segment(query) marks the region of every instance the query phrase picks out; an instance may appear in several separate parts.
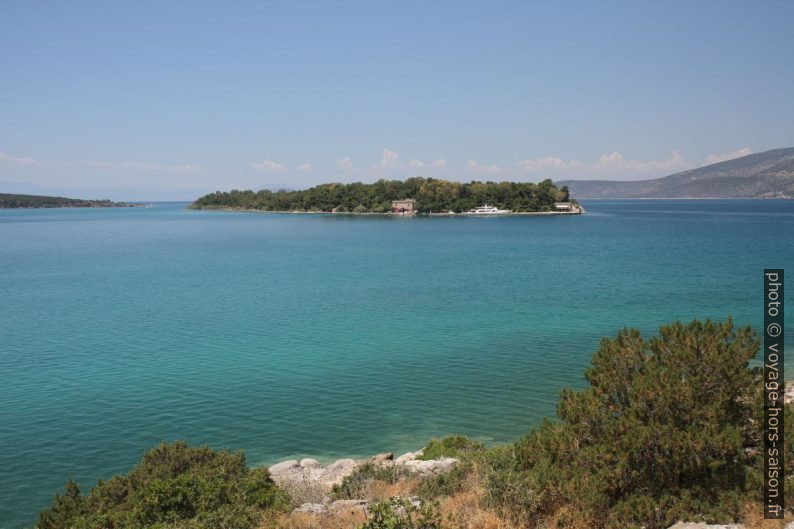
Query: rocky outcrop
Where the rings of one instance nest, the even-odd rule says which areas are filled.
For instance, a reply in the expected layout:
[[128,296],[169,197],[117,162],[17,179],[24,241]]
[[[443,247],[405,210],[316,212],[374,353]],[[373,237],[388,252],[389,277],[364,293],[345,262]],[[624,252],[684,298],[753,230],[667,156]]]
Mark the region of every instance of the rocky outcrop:
[[[344,514],[366,516],[371,502],[364,500],[338,500],[330,503],[304,503],[292,511],[292,514],[306,514],[318,516],[338,516]],[[413,507],[421,507],[423,501],[416,497],[412,496],[406,498]]]
[[299,461],[295,460],[284,461],[269,468],[271,476],[277,484],[284,486],[290,484],[308,484],[317,486],[329,492],[333,486],[341,483],[345,476],[349,475],[364,462],[351,459],[340,459],[324,468],[317,460],[306,458]]
[[334,486],[341,484],[344,478],[352,473],[360,466],[366,463],[373,463],[380,466],[402,466],[410,473],[422,476],[429,476],[441,474],[449,471],[459,460],[452,458],[443,458],[435,460],[422,460],[416,459],[422,455],[422,450],[414,452],[408,452],[395,459],[392,453],[379,454],[370,458],[357,460],[351,459],[340,459],[324,467],[315,459],[290,460],[279,463],[269,468],[271,476],[277,484],[284,486],[303,484],[315,486],[329,492]]
[[281,462],[269,467],[270,475],[276,483],[286,489],[293,497],[303,503],[292,512],[299,514],[312,514],[319,515],[334,514],[348,511],[352,513],[365,511],[368,503],[363,500],[345,500],[331,501],[329,494],[335,485],[340,485],[344,479],[361,466],[368,463],[389,467],[402,467],[407,473],[422,477],[430,477],[448,472],[458,463],[457,459],[448,457],[434,460],[424,460],[416,459],[424,453],[420,450],[404,454],[395,459],[393,453],[382,453],[366,459],[341,459],[323,467],[317,460],[308,458]]
[[330,503],[304,503],[292,511],[293,514],[303,514],[322,515],[335,516],[341,514],[365,514],[369,503],[365,500],[338,500]]
[[454,458],[442,458],[437,460],[416,460],[416,459],[405,461],[402,465],[410,472],[425,477],[446,473],[459,461]]

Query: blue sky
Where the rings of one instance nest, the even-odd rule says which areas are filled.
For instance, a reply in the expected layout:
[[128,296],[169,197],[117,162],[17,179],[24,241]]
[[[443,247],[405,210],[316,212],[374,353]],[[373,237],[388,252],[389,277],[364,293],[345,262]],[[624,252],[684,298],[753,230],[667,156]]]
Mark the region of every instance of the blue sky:
[[298,188],[329,181],[365,181],[421,175],[462,180],[499,179],[530,181],[577,178],[640,179],[657,177],[729,157],[794,145],[794,8],[792,1],[582,2],[60,2],[2,1],[0,8],[0,191],[62,194],[120,199],[191,199],[210,190],[275,186]]

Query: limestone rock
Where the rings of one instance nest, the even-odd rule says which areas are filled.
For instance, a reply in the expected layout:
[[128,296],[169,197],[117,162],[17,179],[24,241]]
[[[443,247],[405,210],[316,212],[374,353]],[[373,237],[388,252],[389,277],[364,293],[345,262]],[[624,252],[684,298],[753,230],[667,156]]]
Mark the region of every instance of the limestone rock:
[[272,466],[269,469],[271,476],[276,483],[289,489],[306,485],[319,487],[328,493],[334,485],[341,483],[344,478],[352,473],[362,463],[352,459],[340,459],[326,467],[321,466],[317,460],[306,458],[299,461],[291,460],[282,462]]
[[396,464],[404,464],[405,462],[414,460],[419,457],[423,454],[423,450],[419,450],[414,452],[409,452],[398,457],[395,461]]
[[300,460],[299,464],[301,468],[315,468],[320,466],[319,462],[317,460],[309,458],[305,458],[301,460]]
[[390,452],[385,453],[381,453],[371,457],[370,461],[376,464],[391,462],[394,458],[394,454]]
[[284,474],[284,473],[292,471],[294,468],[298,468],[300,466],[297,460],[288,460],[279,463],[268,468],[271,476]]
[[362,514],[366,513],[369,501],[364,500],[336,500],[327,507],[328,514],[339,514],[343,513],[354,514]]
[[[328,494],[334,486],[341,484],[345,477],[349,476],[360,466],[366,463],[372,463],[382,467],[402,466],[409,472],[423,477],[436,475],[449,471],[459,460],[452,458],[444,458],[426,461],[415,459],[424,453],[420,450],[407,453],[395,459],[392,453],[379,454],[368,459],[359,460],[349,459],[341,459],[323,467],[317,460],[309,458],[281,462],[269,468],[272,479],[287,490],[295,500],[302,503],[295,511],[304,513],[309,512],[317,514],[321,506],[325,509],[339,502],[329,503]],[[361,507],[360,503],[338,503],[338,509],[357,508]]]
[[405,461],[403,465],[406,469],[413,473],[423,476],[428,476],[441,474],[449,471],[453,466],[459,462],[459,459],[445,457],[437,460],[421,460],[413,459]]

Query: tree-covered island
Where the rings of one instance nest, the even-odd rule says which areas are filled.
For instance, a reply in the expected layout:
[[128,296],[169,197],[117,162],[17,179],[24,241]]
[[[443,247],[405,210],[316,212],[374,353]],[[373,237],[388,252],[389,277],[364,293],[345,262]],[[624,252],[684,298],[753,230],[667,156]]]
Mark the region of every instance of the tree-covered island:
[[285,190],[273,192],[269,190],[217,192],[206,195],[193,202],[190,207],[196,209],[224,209],[299,212],[378,213],[383,214],[392,212],[392,201],[415,199],[414,211],[421,214],[449,212],[461,213],[487,204],[502,209],[518,213],[529,212],[554,212],[556,203],[570,201],[567,187],[557,188],[550,179],[537,183],[509,182],[484,182],[474,181],[466,183],[431,178],[415,177],[403,181],[382,179],[372,184],[356,183],[345,184],[339,183],[322,184],[305,190],[289,191]]
[[115,202],[108,199],[95,200],[87,199],[78,199],[61,197],[17,194],[6,194],[0,193],[0,209],[5,208],[55,208],[74,207],[85,208],[108,207],[139,207],[143,205],[123,202]]

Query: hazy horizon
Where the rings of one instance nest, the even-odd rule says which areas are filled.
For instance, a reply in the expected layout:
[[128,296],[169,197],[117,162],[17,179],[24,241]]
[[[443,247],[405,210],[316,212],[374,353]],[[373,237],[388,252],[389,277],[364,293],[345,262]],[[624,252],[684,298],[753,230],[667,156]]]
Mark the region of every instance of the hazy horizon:
[[329,181],[346,182],[424,176],[460,180],[646,180],[768,149],[794,146],[794,106],[789,88],[794,82],[794,64],[789,60],[794,38],[788,27],[794,3],[707,2],[654,5],[615,2],[608,5],[504,2],[486,5],[370,4],[366,3],[297,5],[244,2],[231,7],[201,3],[109,5],[95,1],[45,6],[11,1],[0,19],[0,61],[5,75],[0,90],[0,192],[137,200],[191,200],[210,191],[270,187],[303,188]]

